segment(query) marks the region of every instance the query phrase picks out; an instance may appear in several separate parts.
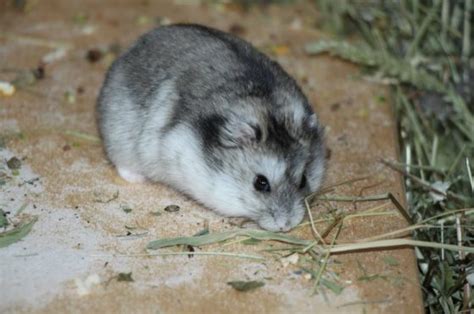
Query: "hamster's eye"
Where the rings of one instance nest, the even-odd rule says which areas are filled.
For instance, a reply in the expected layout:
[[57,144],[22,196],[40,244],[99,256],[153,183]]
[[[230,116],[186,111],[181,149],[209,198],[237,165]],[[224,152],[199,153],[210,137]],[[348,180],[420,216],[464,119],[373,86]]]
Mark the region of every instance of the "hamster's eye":
[[305,175],[303,175],[299,186],[299,189],[303,189],[306,185],[307,181],[307,179]]
[[271,188],[267,178],[264,176],[259,174],[255,176],[254,183],[254,187],[257,191],[264,192],[270,192],[271,190]]

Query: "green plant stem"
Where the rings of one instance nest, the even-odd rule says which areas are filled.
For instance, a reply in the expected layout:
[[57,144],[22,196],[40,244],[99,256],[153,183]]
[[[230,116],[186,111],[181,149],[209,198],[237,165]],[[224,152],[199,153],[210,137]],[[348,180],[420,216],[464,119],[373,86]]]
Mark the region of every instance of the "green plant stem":
[[430,25],[436,16],[437,12],[439,12],[439,6],[442,2],[439,0],[435,0],[435,3],[428,14],[423,21],[416,34],[415,37],[411,43],[407,53],[408,58],[409,57],[413,57],[418,47],[420,41],[426,33],[427,30]]

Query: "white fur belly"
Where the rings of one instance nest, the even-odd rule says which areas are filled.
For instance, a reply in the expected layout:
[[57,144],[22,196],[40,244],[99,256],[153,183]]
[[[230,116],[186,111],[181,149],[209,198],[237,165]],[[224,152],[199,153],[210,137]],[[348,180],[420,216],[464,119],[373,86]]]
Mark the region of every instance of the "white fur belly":
[[156,177],[161,177],[163,166],[160,161],[163,151],[167,149],[163,141],[163,129],[169,122],[171,118],[179,96],[176,95],[173,81],[165,81],[158,90],[149,102],[148,107],[143,113],[143,124],[139,126],[141,130],[138,139],[137,147],[141,173],[149,179],[156,180]]
[[171,131],[163,138],[162,145],[162,150],[159,158],[162,165],[159,177],[155,178],[193,196],[202,195],[209,191],[211,185],[208,181],[209,175],[207,166],[202,155],[202,151],[197,137],[189,127],[185,125],[180,125]]

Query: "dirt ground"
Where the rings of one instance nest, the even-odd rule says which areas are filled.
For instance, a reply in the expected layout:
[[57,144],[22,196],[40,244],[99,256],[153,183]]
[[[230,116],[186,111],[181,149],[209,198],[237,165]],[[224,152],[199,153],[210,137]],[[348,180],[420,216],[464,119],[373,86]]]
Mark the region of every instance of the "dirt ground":
[[[390,192],[403,201],[401,178],[377,162],[381,158],[398,159],[398,147],[395,123],[390,105],[384,98],[385,88],[362,79],[356,67],[328,56],[308,57],[303,50],[304,43],[330,36],[314,28],[318,13],[311,3],[302,1],[290,6],[269,6],[246,11],[238,6],[187,1],[69,1],[51,0],[47,1],[28,1],[25,10],[15,9],[8,0],[0,3],[0,81],[10,81],[19,76],[17,69],[33,69],[46,62],[44,77],[34,82],[25,79],[14,95],[0,98],[0,133],[6,144],[0,150],[0,169],[10,177],[0,188],[0,207],[12,217],[25,205],[22,215],[39,217],[31,232],[22,241],[0,249],[0,313],[7,313],[128,313],[132,312],[153,313],[286,313],[290,312],[351,313],[418,313],[423,311],[421,295],[413,250],[408,248],[333,255],[328,264],[328,273],[337,274],[337,283],[345,288],[338,296],[326,288],[316,295],[311,294],[312,282],[294,265],[287,265],[269,253],[264,261],[217,256],[146,256],[145,245],[157,238],[194,235],[208,225],[211,232],[236,229],[235,219],[222,218],[169,188],[156,184],[131,185],[122,180],[107,161],[98,142],[94,116],[95,100],[106,70],[119,46],[125,48],[140,34],[160,23],[181,22],[196,22],[235,32],[269,54],[297,79],[327,127],[327,140],[331,153],[326,186],[356,178],[370,176],[363,180],[337,187],[334,193],[342,195],[372,195]],[[389,215],[357,218],[345,222],[339,240],[351,241],[395,230],[406,224],[393,205],[387,205]],[[235,243],[224,247],[216,245],[195,250],[254,254],[267,246]],[[237,292],[225,283],[231,280],[262,280],[266,285],[251,292]],[[339,209],[355,212],[381,203],[332,203]],[[14,155],[22,160],[22,166],[15,176],[5,164]],[[307,225],[291,233],[309,239],[313,236]],[[134,282],[117,280],[118,273],[131,273]],[[316,218],[327,212],[327,208],[320,204],[313,213]],[[162,209],[176,203],[181,209],[177,212],[167,212]]]

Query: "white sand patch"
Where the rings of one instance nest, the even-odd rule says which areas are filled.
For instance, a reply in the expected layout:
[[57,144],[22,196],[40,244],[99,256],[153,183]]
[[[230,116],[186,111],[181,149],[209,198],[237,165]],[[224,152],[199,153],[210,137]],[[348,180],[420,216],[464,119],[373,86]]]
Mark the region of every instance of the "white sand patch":
[[39,195],[44,189],[39,176],[23,161],[17,175],[7,166],[6,162],[16,154],[4,148],[0,153],[0,171],[6,174],[8,178],[5,184],[0,187],[0,206],[4,211],[9,212],[8,217],[13,220],[19,209],[23,208],[22,214],[35,215],[38,219],[30,233],[20,241],[0,249],[0,287],[2,301],[0,305],[0,313],[3,306],[28,305],[38,305],[45,304],[62,291],[65,282],[87,272],[98,258],[92,257],[92,253],[98,250],[105,240],[98,232],[82,225],[79,215],[70,209],[62,208],[52,208],[38,201]]
[[63,284],[67,281],[88,272],[96,259],[92,254],[104,240],[98,233],[83,227],[78,221],[78,217],[68,209],[50,209],[49,213],[44,212],[39,215],[39,219],[30,234],[20,241],[5,248],[0,249],[0,288],[2,292],[3,304],[13,305],[18,304],[26,305],[25,303],[37,306],[48,302],[63,289]]

